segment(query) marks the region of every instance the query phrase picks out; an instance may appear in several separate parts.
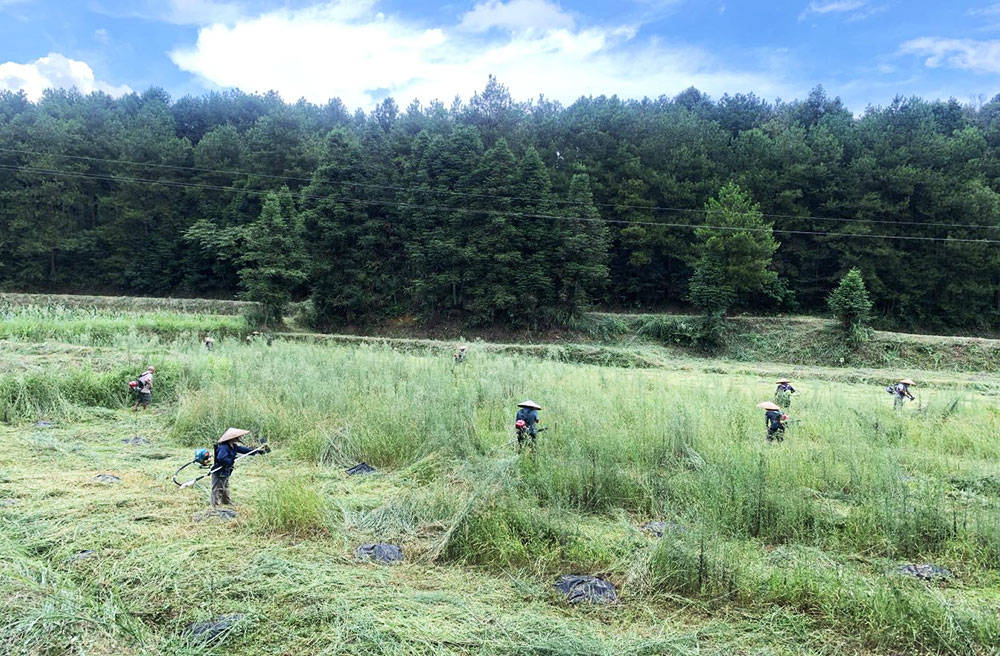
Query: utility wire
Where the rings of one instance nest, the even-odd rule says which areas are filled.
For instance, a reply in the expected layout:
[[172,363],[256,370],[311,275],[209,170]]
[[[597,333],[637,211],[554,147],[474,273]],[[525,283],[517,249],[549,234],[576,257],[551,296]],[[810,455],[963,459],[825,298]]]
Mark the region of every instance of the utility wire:
[[[47,156],[97,162],[183,171],[264,178],[285,181],[312,182],[313,178],[258,173],[242,170],[230,170],[152,163],[145,163],[126,160],[54,153],[0,147],[0,152],[37,156]],[[423,188],[338,180],[326,182],[338,185],[416,193],[446,195],[458,197],[531,202],[548,202],[553,204],[583,206],[582,202],[559,199],[546,199]],[[785,214],[760,212],[762,217],[778,219],[803,220],[892,225],[1000,230],[1000,225],[935,222],[907,221]],[[705,209],[613,203],[592,203],[595,207],[692,214],[707,214]]]
[[[368,199],[322,195],[303,194],[299,197],[321,200],[332,200],[336,202],[411,208],[432,211],[448,212],[549,220],[651,226],[691,229],[705,229],[742,232],[762,232],[793,235],[803,235],[827,237],[861,238],[952,243],[1000,244],[1000,239],[978,239],[836,232],[808,230],[797,230],[761,227],[720,226],[716,225],[624,220],[516,212],[489,209],[442,207],[400,201]],[[0,164],[0,169],[9,170],[32,174],[91,179],[114,182],[160,185],[170,187],[204,189],[215,191],[229,191],[264,196],[273,192],[269,190],[244,189],[233,187],[174,181],[94,174],[27,167],[20,167]]]

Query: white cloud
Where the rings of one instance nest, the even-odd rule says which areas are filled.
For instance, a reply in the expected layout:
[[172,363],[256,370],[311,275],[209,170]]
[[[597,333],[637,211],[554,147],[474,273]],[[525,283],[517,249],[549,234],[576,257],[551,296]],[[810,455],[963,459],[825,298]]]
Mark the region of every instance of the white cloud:
[[810,13],[825,14],[852,11],[861,8],[867,4],[867,0],[834,0],[826,2],[811,2],[806,11]]
[[[388,92],[402,105],[412,99],[448,101],[457,94],[465,98],[482,87],[491,72],[511,88],[512,94],[521,99],[541,95],[568,103],[582,95],[613,94],[630,97],[673,95],[692,85],[714,95],[752,89],[763,96],[794,95],[771,66],[759,71],[730,70],[699,49],[652,40],[639,41],[636,26],[578,27],[554,4],[538,0],[485,1],[466,14],[454,25],[419,25],[377,12],[375,0],[339,1],[304,9],[275,11],[229,25],[218,24],[200,29],[196,44],[170,53],[177,66],[221,87],[238,87],[250,91],[275,90],[291,101],[300,97],[320,103],[337,96],[350,106],[369,108]],[[511,8],[531,8],[549,17],[547,26],[526,30]],[[489,33],[471,32],[472,25]]]
[[977,9],[971,9],[967,11],[967,14],[973,16],[985,17],[994,16],[1000,16],[1000,3],[996,3],[985,7]]
[[240,5],[234,2],[219,2],[211,0],[169,0],[165,2],[157,2],[162,19],[172,23],[184,25],[207,25],[221,22],[226,23],[232,23],[244,17],[244,12]]
[[160,21],[178,25],[204,26],[219,23],[231,24],[248,16],[247,0],[232,1],[218,0],[130,0],[126,1],[118,0],[112,2],[92,0],[88,8],[95,13],[115,18],[136,18],[152,21]]
[[932,68],[945,66],[982,73],[1000,73],[1000,41],[996,40],[955,39],[931,37],[922,37],[902,43],[899,53],[920,56],[926,56],[925,65]]
[[510,0],[506,2],[499,0],[489,0],[477,5],[463,16],[460,27],[475,32],[483,32],[493,28],[502,28],[516,30],[570,29],[574,27],[574,18],[558,6],[546,0]]
[[820,1],[814,0],[799,14],[799,20],[802,21],[812,15],[841,14],[847,12],[855,12],[860,9],[862,9],[868,4],[868,0],[832,0]]
[[36,101],[41,97],[44,90],[50,88],[75,88],[85,94],[97,91],[101,91],[116,97],[132,92],[130,88],[124,85],[117,87],[96,79],[93,71],[86,62],[70,59],[58,53],[51,53],[46,56],[25,64],[10,61],[0,64],[0,90],[9,90],[13,91],[24,90],[30,100]]

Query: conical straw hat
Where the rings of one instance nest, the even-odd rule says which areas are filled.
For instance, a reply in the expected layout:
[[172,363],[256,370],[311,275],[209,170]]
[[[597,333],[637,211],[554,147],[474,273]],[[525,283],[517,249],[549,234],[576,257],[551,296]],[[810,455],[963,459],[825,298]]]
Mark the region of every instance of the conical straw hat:
[[776,384],[785,384],[790,383],[790,380],[786,378],[781,378],[776,381]]
[[765,401],[758,404],[757,403],[757,407],[762,409],[769,410],[780,410],[780,407],[774,403],[769,401]]
[[540,405],[531,400],[527,400],[518,404],[518,407],[529,408],[538,410],[542,409]]
[[229,427],[223,434],[218,441],[219,444],[229,441],[233,441],[238,439],[241,437],[250,433],[251,431]]
[[897,382],[904,384],[905,385],[915,385],[914,381],[910,379],[902,379]]

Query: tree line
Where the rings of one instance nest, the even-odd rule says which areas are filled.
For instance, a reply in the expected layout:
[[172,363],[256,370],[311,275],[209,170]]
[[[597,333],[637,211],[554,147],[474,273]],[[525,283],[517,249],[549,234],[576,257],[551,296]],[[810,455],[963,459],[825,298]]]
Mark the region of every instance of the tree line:
[[900,327],[974,330],[994,327],[1000,316],[1000,99],[976,107],[906,97],[856,116],[817,86],[804,101],[769,102],[747,93],[713,99],[694,89],[658,99],[582,98],[567,107],[547,99],[515,103],[504,86],[492,78],[471,100],[400,107],[389,97],[369,112],[351,112],[337,99],[322,106],[233,91],[173,100],[160,88],[119,98],[51,89],[35,104],[22,93],[0,92],[0,287],[10,290],[254,297],[278,308],[288,299],[311,299],[311,318],[319,327],[393,317],[537,329],[567,323],[589,307],[642,311],[695,304],[709,313],[728,310],[826,312],[827,297],[845,272],[858,269],[880,322]]

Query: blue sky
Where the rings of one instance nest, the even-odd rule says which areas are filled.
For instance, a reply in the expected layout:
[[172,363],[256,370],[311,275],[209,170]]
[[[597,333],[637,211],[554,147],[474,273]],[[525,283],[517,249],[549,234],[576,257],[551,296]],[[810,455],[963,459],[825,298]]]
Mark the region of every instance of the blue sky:
[[289,1],[253,0],[0,0],[0,88],[23,89],[35,99],[45,87],[58,86],[120,94],[160,85],[176,97],[230,87],[253,91],[276,90],[289,101],[303,97],[317,104],[338,96],[351,108],[368,108],[389,93],[403,106],[413,100],[468,98],[493,72],[521,100],[541,94],[568,103],[580,95],[615,94],[626,97],[673,95],[692,85],[716,97],[724,93],[753,92],[768,99],[803,98],[816,83],[842,98],[853,111],[890,102],[896,94],[974,102],[1000,94],[1000,2],[989,0],[968,2],[883,0],[774,0],[766,3],[731,0],[455,0],[443,3],[420,0]]

